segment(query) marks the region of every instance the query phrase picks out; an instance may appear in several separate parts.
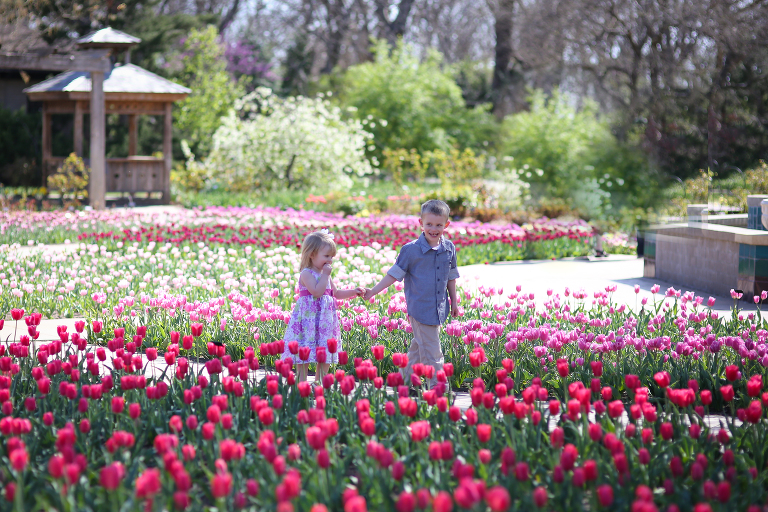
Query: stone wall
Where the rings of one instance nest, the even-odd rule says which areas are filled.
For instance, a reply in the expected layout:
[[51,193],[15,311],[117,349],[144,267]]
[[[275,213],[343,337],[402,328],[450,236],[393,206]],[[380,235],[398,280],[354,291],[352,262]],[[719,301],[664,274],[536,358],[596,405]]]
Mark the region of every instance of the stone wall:
[[738,283],[739,243],[703,238],[685,238],[657,233],[655,253],[655,275],[657,279],[673,283],[679,283],[689,287],[720,295],[729,295],[730,289],[736,288]]
[[650,227],[646,236],[644,277],[664,281],[685,289],[696,289],[722,296],[729,296],[731,289],[742,290],[744,294],[743,299],[751,301],[754,296],[768,290],[768,232],[748,229],[729,225],[690,222],[685,224],[671,224]]

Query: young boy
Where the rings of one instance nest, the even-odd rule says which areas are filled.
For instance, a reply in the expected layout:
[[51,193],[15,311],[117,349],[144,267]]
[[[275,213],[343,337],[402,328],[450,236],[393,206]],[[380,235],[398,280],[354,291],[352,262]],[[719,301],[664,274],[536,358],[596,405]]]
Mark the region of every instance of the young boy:
[[[423,232],[417,240],[407,243],[402,247],[395,263],[377,285],[365,293],[365,300],[369,299],[397,281],[404,280],[404,289],[409,320],[413,330],[413,338],[408,353],[408,366],[402,370],[406,384],[410,384],[412,365],[418,363],[434,367],[436,374],[442,367],[444,361],[439,338],[440,326],[445,322],[449,309],[452,316],[458,316],[458,310],[455,280],[459,277],[457,267],[456,250],[452,242],[442,236],[449,223],[450,208],[441,200],[430,200],[422,205],[419,222]],[[436,385],[436,375],[430,381],[430,388]]]

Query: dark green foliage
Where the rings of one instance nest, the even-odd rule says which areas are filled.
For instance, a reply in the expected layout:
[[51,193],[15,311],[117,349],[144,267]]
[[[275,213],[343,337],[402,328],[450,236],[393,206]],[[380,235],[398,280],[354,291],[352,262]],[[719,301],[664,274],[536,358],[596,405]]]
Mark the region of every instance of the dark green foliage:
[[42,178],[39,165],[41,158],[41,149],[42,117],[40,113],[27,113],[22,110],[12,111],[0,107],[0,184],[7,186],[40,186]]

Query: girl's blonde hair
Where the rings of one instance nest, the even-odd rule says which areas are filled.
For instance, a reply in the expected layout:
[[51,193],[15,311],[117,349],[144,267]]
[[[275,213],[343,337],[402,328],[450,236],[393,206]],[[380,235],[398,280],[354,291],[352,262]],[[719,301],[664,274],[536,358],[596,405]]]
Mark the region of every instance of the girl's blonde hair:
[[317,254],[317,252],[326,246],[330,247],[332,256],[336,255],[337,249],[332,235],[325,230],[321,231],[317,231],[307,235],[302,244],[300,266],[300,271],[311,267],[311,258]]

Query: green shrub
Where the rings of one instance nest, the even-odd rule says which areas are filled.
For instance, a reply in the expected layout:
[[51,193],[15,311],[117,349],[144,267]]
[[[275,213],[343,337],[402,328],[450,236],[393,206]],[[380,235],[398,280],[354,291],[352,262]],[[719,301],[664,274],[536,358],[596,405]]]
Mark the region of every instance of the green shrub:
[[438,52],[432,51],[421,63],[413,54],[410,47],[401,43],[394,49],[382,41],[378,41],[373,48],[374,60],[349,67],[340,79],[340,98],[343,106],[351,109],[352,114],[356,116],[375,137],[374,157],[382,160],[384,148],[414,150],[420,153],[437,150],[448,151],[455,146],[462,150],[467,147],[481,148],[495,139],[496,126],[487,106],[467,109],[460,89]]
[[599,218],[611,215],[620,204],[646,204],[653,200],[655,187],[648,163],[642,155],[630,145],[621,145],[612,134],[607,120],[598,115],[597,105],[587,100],[580,110],[574,107],[566,96],[556,90],[549,98],[541,91],[533,91],[530,97],[530,110],[509,116],[503,121],[501,149],[502,153],[513,157],[516,167],[524,172],[524,176],[531,183],[531,192],[534,198],[561,199],[584,217]]

